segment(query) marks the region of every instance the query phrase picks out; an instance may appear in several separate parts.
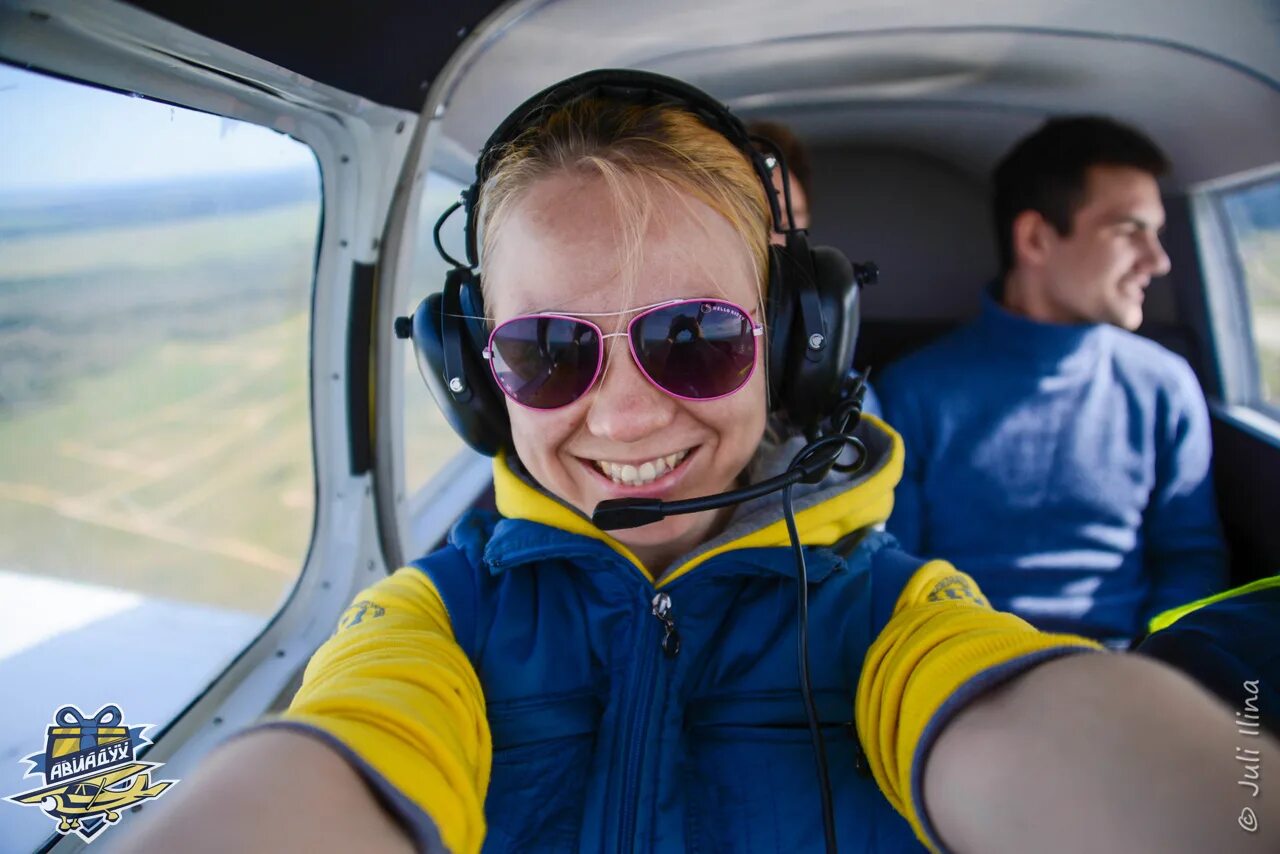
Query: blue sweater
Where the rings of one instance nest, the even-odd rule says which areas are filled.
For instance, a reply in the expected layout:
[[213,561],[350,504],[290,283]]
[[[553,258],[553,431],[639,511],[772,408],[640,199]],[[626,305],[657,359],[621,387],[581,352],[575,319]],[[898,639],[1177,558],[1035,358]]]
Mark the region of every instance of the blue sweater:
[[1219,590],[1225,583],[1225,560],[1210,475],[1211,444],[1207,408],[1194,375],[1184,360],[1155,343],[1112,326],[1046,324],[1015,316],[986,296],[979,319],[883,371],[877,384],[885,415],[906,441],[906,470],[888,526],[909,553],[943,557],[975,578],[994,606],[1020,614],[1043,629],[1072,631],[1101,639],[1129,638],[1141,633],[1152,615]]

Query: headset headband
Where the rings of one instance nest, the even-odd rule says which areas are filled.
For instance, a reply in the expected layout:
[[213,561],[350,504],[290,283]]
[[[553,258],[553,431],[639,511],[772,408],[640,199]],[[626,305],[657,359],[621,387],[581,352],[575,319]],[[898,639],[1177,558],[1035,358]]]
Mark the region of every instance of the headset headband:
[[541,125],[548,115],[582,98],[594,96],[623,100],[639,105],[655,106],[668,104],[691,112],[712,129],[724,136],[749,159],[765,190],[775,228],[780,232],[788,230],[772,182],[772,171],[766,157],[757,148],[742,122],[722,104],[703,91],[681,81],[654,73],[628,69],[600,69],[583,73],[555,84],[530,97],[512,112],[495,130],[486,142],[477,161],[475,182],[463,193],[467,263],[474,268],[479,262],[476,221],[480,189],[496,167],[507,144],[514,141],[528,128]]

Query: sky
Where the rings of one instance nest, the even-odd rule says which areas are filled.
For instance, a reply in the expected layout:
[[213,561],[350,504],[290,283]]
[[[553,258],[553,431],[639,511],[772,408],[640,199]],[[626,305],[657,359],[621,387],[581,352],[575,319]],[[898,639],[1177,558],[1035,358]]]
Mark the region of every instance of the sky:
[[0,192],[128,184],[175,178],[289,171],[316,166],[310,148],[280,133],[237,120],[226,119],[71,82],[0,64]]

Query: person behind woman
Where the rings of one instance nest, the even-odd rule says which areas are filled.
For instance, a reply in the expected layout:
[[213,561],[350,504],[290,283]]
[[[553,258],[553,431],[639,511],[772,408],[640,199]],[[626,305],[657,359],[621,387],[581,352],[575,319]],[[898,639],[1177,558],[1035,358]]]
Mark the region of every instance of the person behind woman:
[[[493,468],[498,512],[471,512],[456,524],[445,547],[363,591],[311,663],[287,713],[224,747],[144,824],[128,850],[343,849],[649,851],[708,850],[812,851],[823,846],[821,797],[795,656],[797,571],[778,495],[608,534],[589,521],[601,501],[623,497],[690,498],[723,492],[782,470],[800,443],[780,439],[771,417],[803,405],[787,394],[788,364],[768,362],[771,289],[805,286],[770,274],[770,211],[764,180],[734,119],[692,111],[665,77],[574,80],[535,101],[481,157],[479,205],[487,342],[468,364],[490,362],[504,401],[490,428],[505,440]],[[910,559],[882,529],[902,467],[902,442],[883,422],[867,417],[856,431],[867,452],[862,469],[797,491],[795,520],[807,565],[813,699],[823,726],[838,842],[845,851],[903,851],[919,845],[960,850],[1208,850],[1228,837],[1233,806],[1230,714],[1183,678],[1154,662],[1103,653],[1085,639],[1040,633],[1016,617],[991,611],[972,581],[943,562]],[[656,373],[644,347],[689,320],[738,355],[730,370],[683,375],[674,359]],[[466,376],[476,395],[488,377]]]
[[[807,148],[787,126],[779,122],[768,120],[757,120],[747,125],[748,134],[754,138],[767,140],[769,144],[756,143],[756,148],[766,155],[780,154],[790,183],[791,204],[788,218],[782,224],[806,230],[810,228],[810,200],[812,196],[812,169]],[[773,191],[781,199],[784,193],[783,169],[776,167],[771,170]],[[777,245],[785,245],[785,229],[771,233],[771,240]]]

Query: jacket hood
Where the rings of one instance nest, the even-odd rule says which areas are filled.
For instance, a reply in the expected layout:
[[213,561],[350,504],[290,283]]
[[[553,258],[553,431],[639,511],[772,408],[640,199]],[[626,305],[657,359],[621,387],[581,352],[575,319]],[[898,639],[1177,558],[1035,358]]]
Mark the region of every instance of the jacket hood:
[[[864,414],[854,433],[867,449],[867,460],[859,471],[849,474],[832,471],[822,482],[813,485],[799,484],[792,490],[796,524],[803,546],[828,546],[861,529],[884,524],[893,509],[893,491],[902,476],[904,451],[901,437],[879,418]],[[630,549],[591,523],[588,517],[539,486],[519,462],[503,454],[495,458],[493,472],[497,510],[507,518],[525,520],[604,542],[627,559],[653,582],[653,575]],[[722,532],[671,564],[671,569],[661,577],[664,584],[686,574],[714,556],[733,549],[780,547],[791,545],[783,516],[781,492],[776,492],[739,505]],[[782,473],[805,443],[800,436],[781,442],[763,441],[747,470],[752,483]]]

